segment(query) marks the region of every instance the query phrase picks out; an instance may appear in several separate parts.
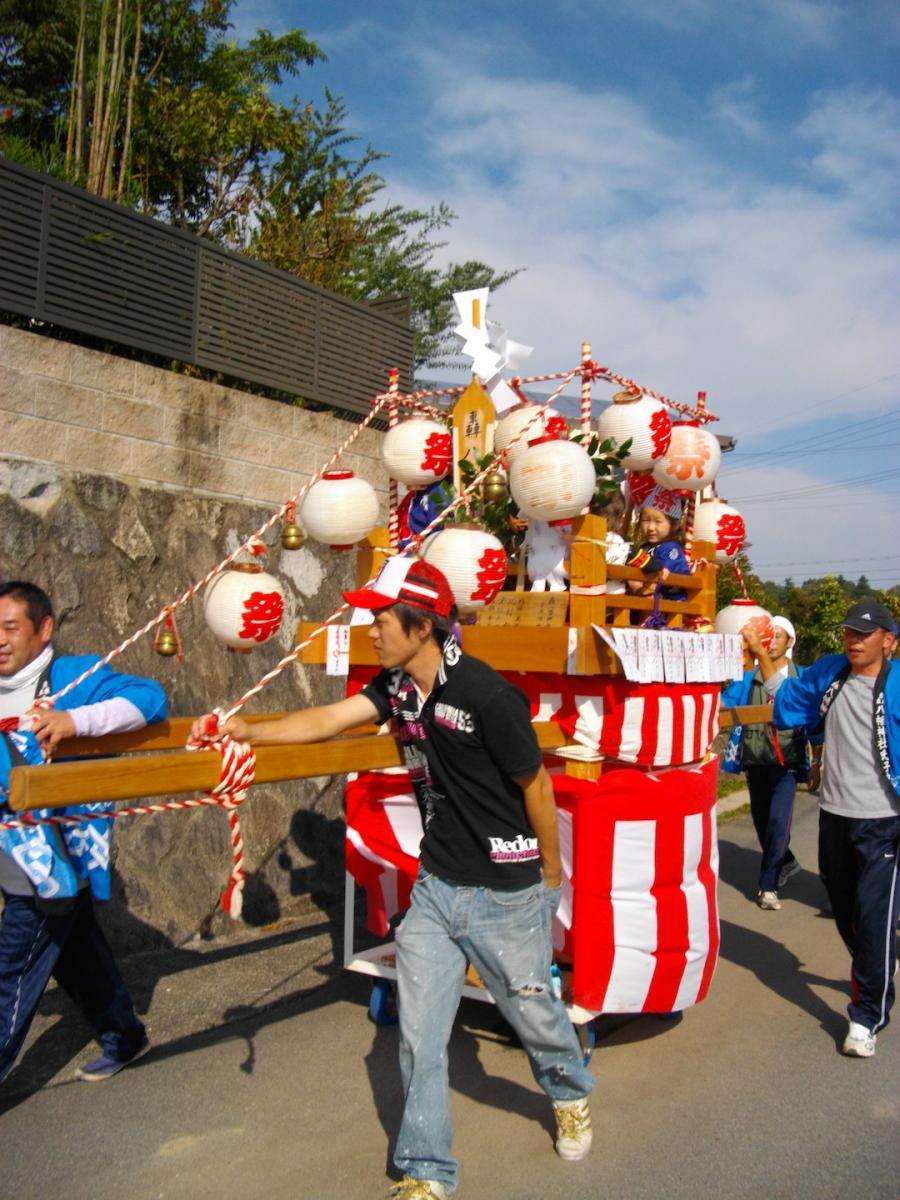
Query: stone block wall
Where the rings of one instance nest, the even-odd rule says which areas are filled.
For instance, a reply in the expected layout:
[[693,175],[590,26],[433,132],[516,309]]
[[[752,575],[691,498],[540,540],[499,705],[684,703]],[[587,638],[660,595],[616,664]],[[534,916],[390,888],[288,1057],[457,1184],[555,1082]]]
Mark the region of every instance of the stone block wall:
[[[354,425],[333,415],[306,411],[7,327],[0,327],[0,407],[4,430],[0,453],[0,579],[29,578],[49,590],[57,611],[57,647],[63,653],[105,653],[176,597],[255,529],[328,458]],[[216,908],[231,867],[227,818],[222,811],[203,810],[121,820],[114,833],[114,897],[104,920],[119,950],[182,943],[198,933],[225,933],[231,922]],[[237,698],[289,650],[298,620],[314,620],[332,613],[353,577],[354,555],[335,554],[310,542],[298,551],[283,551],[276,528],[268,534],[269,567],[285,585],[287,613],[279,636],[249,655],[231,653],[214,640],[202,618],[202,595],[178,610],[178,622],[185,646],[184,664],[156,655],[147,637],[113,661],[117,670],[156,677],[167,691],[172,715],[192,715]],[[255,787],[242,813],[246,864],[245,922],[260,925],[309,907],[337,905],[343,890],[342,779],[327,778]],[[340,697],[343,684],[315,667],[292,666],[248,706],[248,711],[279,711]],[[383,491],[387,481],[378,454],[381,434],[366,429],[345,462]]]

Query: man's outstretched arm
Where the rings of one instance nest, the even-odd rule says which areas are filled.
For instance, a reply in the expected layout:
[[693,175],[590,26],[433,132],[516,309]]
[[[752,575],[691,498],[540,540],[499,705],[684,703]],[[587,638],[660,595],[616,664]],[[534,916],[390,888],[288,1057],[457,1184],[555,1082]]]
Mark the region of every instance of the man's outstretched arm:
[[[224,724],[222,731],[239,741],[247,742],[254,745],[303,744],[326,740],[355,727],[381,721],[374,703],[361,693],[334,703],[293,712],[279,718],[251,723],[240,717],[233,717]],[[206,732],[201,718],[194,725],[192,733],[199,738]]]

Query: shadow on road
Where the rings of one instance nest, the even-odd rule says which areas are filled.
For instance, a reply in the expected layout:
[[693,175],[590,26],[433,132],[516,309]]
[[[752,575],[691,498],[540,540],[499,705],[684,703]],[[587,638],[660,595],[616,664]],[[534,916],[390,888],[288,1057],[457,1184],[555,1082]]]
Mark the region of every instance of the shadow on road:
[[[759,849],[742,846],[720,837],[719,845],[720,865],[719,874],[721,883],[730,886],[749,899],[756,898],[760,863]],[[787,897],[793,902],[801,903],[828,915],[826,894],[816,869],[801,867],[800,871],[793,875],[785,886],[782,895]]]

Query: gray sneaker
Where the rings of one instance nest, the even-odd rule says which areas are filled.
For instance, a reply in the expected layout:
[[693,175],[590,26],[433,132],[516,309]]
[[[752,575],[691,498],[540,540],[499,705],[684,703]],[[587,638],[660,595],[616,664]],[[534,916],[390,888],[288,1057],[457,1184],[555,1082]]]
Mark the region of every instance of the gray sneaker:
[[759,907],[764,910],[780,910],[781,904],[776,891],[759,891],[756,902]]
[[592,1141],[592,1128],[588,1100],[584,1098],[574,1102],[554,1102],[554,1112],[557,1128],[555,1148],[559,1156],[568,1161],[577,1161],[586,1156],[590,1149]]
[[782,888],[790,878],[801,870],[800,864],[796,859],[792,859],[781,867],[777,881],[778,890]]

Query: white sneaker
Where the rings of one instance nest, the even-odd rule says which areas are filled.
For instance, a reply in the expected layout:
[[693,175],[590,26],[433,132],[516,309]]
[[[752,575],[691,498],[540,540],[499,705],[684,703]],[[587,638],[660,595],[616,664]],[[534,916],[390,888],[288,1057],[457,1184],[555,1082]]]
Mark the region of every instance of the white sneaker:
[[392,1186],[388,1194],[388,1200],[447,1200],[448,1194],[444,1185],[437,1181],[418,1179],[405,1175],[400,1181]]
[[876,1035],[867,1028],[856,1022],[850,1021],[847,1034],[842,1047],[842,1053],[847,1056],[865,1058],[874,1056],[876,1045]]
[[590,1149],[592,1141],[592,1128],[588,1100],[584,1098],[574,1102],[554,1102],[554,1112],[557,1128],[555,1148],[559,1156],[568,1161],[577,1161],[586,1156]]
[[777,892],[773,891],[762,891],[758,893],[756,902],[759,907],[764,910],[780,910],[781,906],[781,902],[778,898]]

